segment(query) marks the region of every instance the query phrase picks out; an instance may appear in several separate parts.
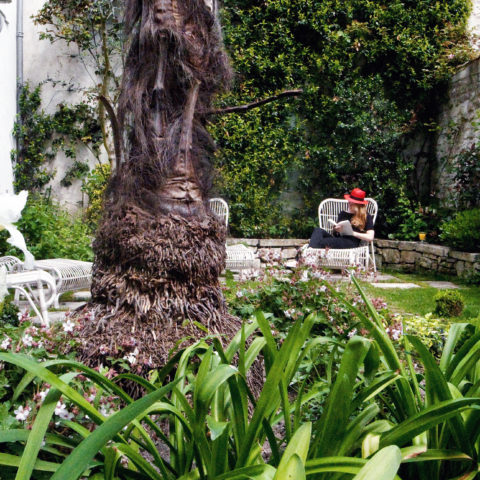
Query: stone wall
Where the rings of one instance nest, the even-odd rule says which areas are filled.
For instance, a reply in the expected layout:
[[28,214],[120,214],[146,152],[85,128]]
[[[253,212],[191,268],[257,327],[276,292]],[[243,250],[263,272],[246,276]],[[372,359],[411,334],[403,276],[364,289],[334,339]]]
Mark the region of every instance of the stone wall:
[[387,268],[408,271],[428,270],[435,272],[444,273],[466,277],[476,274],[480,274],[480,253],[471,253],[455,251],[448,247],[419,242],[412,242],[377,239],[375,243],[376,256],[378,268]]
[[[467,277],[476,274],[480,274],[480,253],[471,253],[455,251],[448,247],[419,242],[413,242],[377,239],[375,243],[377,269],[386,268],[411,272],[425,270]],[[285,266],[291,267],[295,266],[298,259],[299,249],[309,241],[305,239],[235,239],[231,238],[226,241],[228,245],[243,243],[253,250],[264,266],[271,257],[278,261],[282,261]]]

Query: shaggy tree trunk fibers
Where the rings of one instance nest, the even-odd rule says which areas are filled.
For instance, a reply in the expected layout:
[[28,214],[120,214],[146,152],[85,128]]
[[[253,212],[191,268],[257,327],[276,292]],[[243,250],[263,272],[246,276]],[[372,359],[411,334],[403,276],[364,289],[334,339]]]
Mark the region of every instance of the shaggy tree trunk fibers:
[[126,8],[126,26],[129,42],[118,112],[118,123],[128,144],[124,163],[119,161],[107,190],[104,213],[94,244],[95,257],[91,301],[83,315],[81,358],[91,365],[108,364],[108,357],[129,356],[139,373],[164,364],[170,350],[181,341],[205,335],[205,331],[230,335],[239,328],[238,322],[228,315],[218,278],[225,264],[225,228],[208,209],[208,195],[212,175],[209,161],[214,148],[205,127],[204,114],[210,109],[213,95],[229,83],[230,71],[215,18],[203,0],[128,0]]

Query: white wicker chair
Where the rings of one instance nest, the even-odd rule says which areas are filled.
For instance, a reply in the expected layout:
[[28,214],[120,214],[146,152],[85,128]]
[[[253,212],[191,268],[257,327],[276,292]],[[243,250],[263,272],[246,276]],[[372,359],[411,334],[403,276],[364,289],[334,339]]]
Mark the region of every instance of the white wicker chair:
[[211,210],[215,215],[221,219],[228,229],[229,215],[229,208],[227,202],[221,198],[213,198],[209,200],[209,205]]
[[[238,270],[259,268],[260,264],[259,259],[255,257],[255,253],[243,244],[238,244],[236,245],[226,245],[226,269],[231,270]],[[209,200],[209,204],[212,211],[222,220],[226,227],[228,227],[229,213],[229,208],[227,202],[220,198],[213,198]]]
[[[350,266],[360,266],[367,272],[371,263],[375,273],[376,271],[376,265],[373,242],[362,242],[359,247],[350,249],[319,249],[309,248],[307,244],[302,250],[302,255],[306,262],[315,264],[331,268],[344,268]],[[336,221],[341,210],[348,211],[348,201],[343,199],[337,199],[329,198],[322,201],[318,208],[319,224],[320,228],[332,233],[333,227],[328,221],[329,219]],[[367,198],[368,202],[367,207],[367,212],[372,216],[375,224],[378,211],[378,206],[376,201],[371,198]]]

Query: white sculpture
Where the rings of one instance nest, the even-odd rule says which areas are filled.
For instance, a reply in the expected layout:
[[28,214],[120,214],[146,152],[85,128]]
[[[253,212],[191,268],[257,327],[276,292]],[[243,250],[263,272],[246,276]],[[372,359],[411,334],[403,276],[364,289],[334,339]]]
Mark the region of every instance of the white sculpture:
[[25,258],[24,265],[24,269],[29,270],[34,269],[34,257],[28,250],[23,235],[14,224],[16,222],[20,219],[22,210],[24,209],[28,195],[28,191],[21,191],[18,195],[7,193],[0,194],[0,225],[4,227],[9,233],[11,237],[6,241],[21,250],[24,254]]

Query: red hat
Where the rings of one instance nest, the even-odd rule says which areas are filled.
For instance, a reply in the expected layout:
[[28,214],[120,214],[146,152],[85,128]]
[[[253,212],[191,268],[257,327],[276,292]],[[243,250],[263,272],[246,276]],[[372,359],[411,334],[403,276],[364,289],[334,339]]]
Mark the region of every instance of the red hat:
[[365,200],[366,193],[362,190],[358,188],[354,188],[351,192],[349,196],[349,194],[345,194],[344,197],[346,199],[350,202],[358,204],[366,205],[369,202]]

